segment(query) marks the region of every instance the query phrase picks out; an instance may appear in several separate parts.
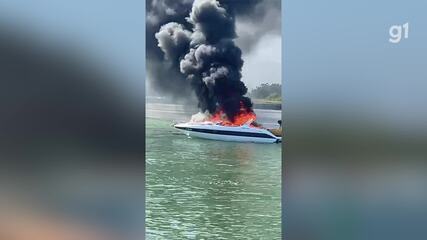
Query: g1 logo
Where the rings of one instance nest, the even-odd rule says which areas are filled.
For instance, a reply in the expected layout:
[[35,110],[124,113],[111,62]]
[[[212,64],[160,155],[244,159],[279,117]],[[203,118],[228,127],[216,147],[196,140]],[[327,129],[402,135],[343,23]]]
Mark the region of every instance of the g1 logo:
[[409,35],[409,23],[406,23],[402,25],[393,25],[389,30],[390,37],[389,40],[390,42],[395,44],[399,43],[402,39],[403,36],[406,39],[408,39]]

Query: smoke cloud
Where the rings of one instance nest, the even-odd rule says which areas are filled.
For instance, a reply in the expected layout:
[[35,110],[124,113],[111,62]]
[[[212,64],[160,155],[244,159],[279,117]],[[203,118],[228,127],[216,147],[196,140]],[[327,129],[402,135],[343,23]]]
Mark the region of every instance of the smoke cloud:
[[[196,96],[200,110],[214,113],[219,106],[231,121],[239,111],[241,107],[251,110],[252,106],[250,99],[244,96],[247,92],[247,88],[241,80],[241,70],[243,65],[242,52],[235,42],[238,37],[236,30],[236,18],[251,19],[251,26],[258,20],[264,19],[267,13],[266,9],[274,6],[270,2],[278,2],[280,6],[280,1],[272,1],[250,0],[246,2],[225,0],[167,1],[169,0],[157,1],[147,1],[147,52],[148,56],[147,67],[149,80],[154,89],[177,98],[183,98],[188,99],[192,94]],[[242,41],[246,50],[250,48],[253,41]]]

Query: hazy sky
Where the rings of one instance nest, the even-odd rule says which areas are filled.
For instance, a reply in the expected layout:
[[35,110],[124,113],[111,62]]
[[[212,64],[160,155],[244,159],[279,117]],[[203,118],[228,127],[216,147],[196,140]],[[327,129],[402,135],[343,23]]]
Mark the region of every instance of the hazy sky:
[[237,18],[236,29],[239,38],[236,39],[237,45],[242,47],[244,63],[242,75],[243,75],[243,80],[249,89],[253,89],[254,88],[262,83],[282,83],[282,16],[281,7],[282,5],[279,0],[264,0],[266,12],[263,18],[251,19],[250,15],[249,19],[241,18]]
[[264,36],[261,36],[259,42],[255,46],[253,50],[248,53],[244,53],[243,57],[245,62],[243,68],[243,80],[249,89],[253,89],[254,88],[262,83],[281,83],[282,81],[281,71],[282,67],[282,55],[281,57],[282,49],[282,39],[280,35],[276,34],[268,34]]

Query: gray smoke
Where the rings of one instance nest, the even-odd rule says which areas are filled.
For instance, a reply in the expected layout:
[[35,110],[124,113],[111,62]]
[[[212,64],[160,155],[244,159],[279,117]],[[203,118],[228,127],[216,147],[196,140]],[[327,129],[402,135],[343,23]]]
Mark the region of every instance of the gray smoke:
[[[236,30],[236,17],[243,19],[251,17],[251,24],[255,23],[255,19],[264,19],[267,13],[266,8],[272,5],[265,3],[273,1],[250,0],[246,1],[216,0],[176,1],[153,1],[147,3],[148,9],[147,32],[148,73],[152,84],[156,89],[176,97],[186,97],[195,93],[201,111],[215,112],[219,106],[231,120],[240,110],[242,104],[246,109],[251,111],[252,105],[250,99],[244,96],[248,91],[241,79],[241,70],[243,65],[242,52],[235,42],[237,37]],[[250,48],[250,44],[245,44],[245,48]]]
[[[243,52],[247,53],[251,51],[258,42],[262,36],[269,34],[276,35],[281,35],[281,0],[265,0],[252,8],[245,14],[240,14],[236,19],[236,28],[238,36],[236,40],[236,44],[241,48]],[[244,1],[235,1],[238,2],[246,2]]]
[[166,60],[170,60],[171,63],[175,63],[179,61],[180,53],[188,51],[192,33],[184,28],[183,26],[175,22],[171,22],[164,25],[160,28],[159,32],[154,35],[158,41],[158,45],[165,54]]

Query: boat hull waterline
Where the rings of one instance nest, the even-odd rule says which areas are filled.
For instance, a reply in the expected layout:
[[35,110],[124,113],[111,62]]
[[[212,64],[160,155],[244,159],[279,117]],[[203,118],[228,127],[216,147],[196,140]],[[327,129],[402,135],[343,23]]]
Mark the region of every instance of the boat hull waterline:
[[184,133],[188,136],[206,139],[223,141],[242,142],[267,143],[277,143],[281,142],[281,138],[274,135],[266,129],[251,127],[247,125],[239,126],[224,126],[208,122],[209,123],[193,123],[183,123],[175,124],[174,127]]

